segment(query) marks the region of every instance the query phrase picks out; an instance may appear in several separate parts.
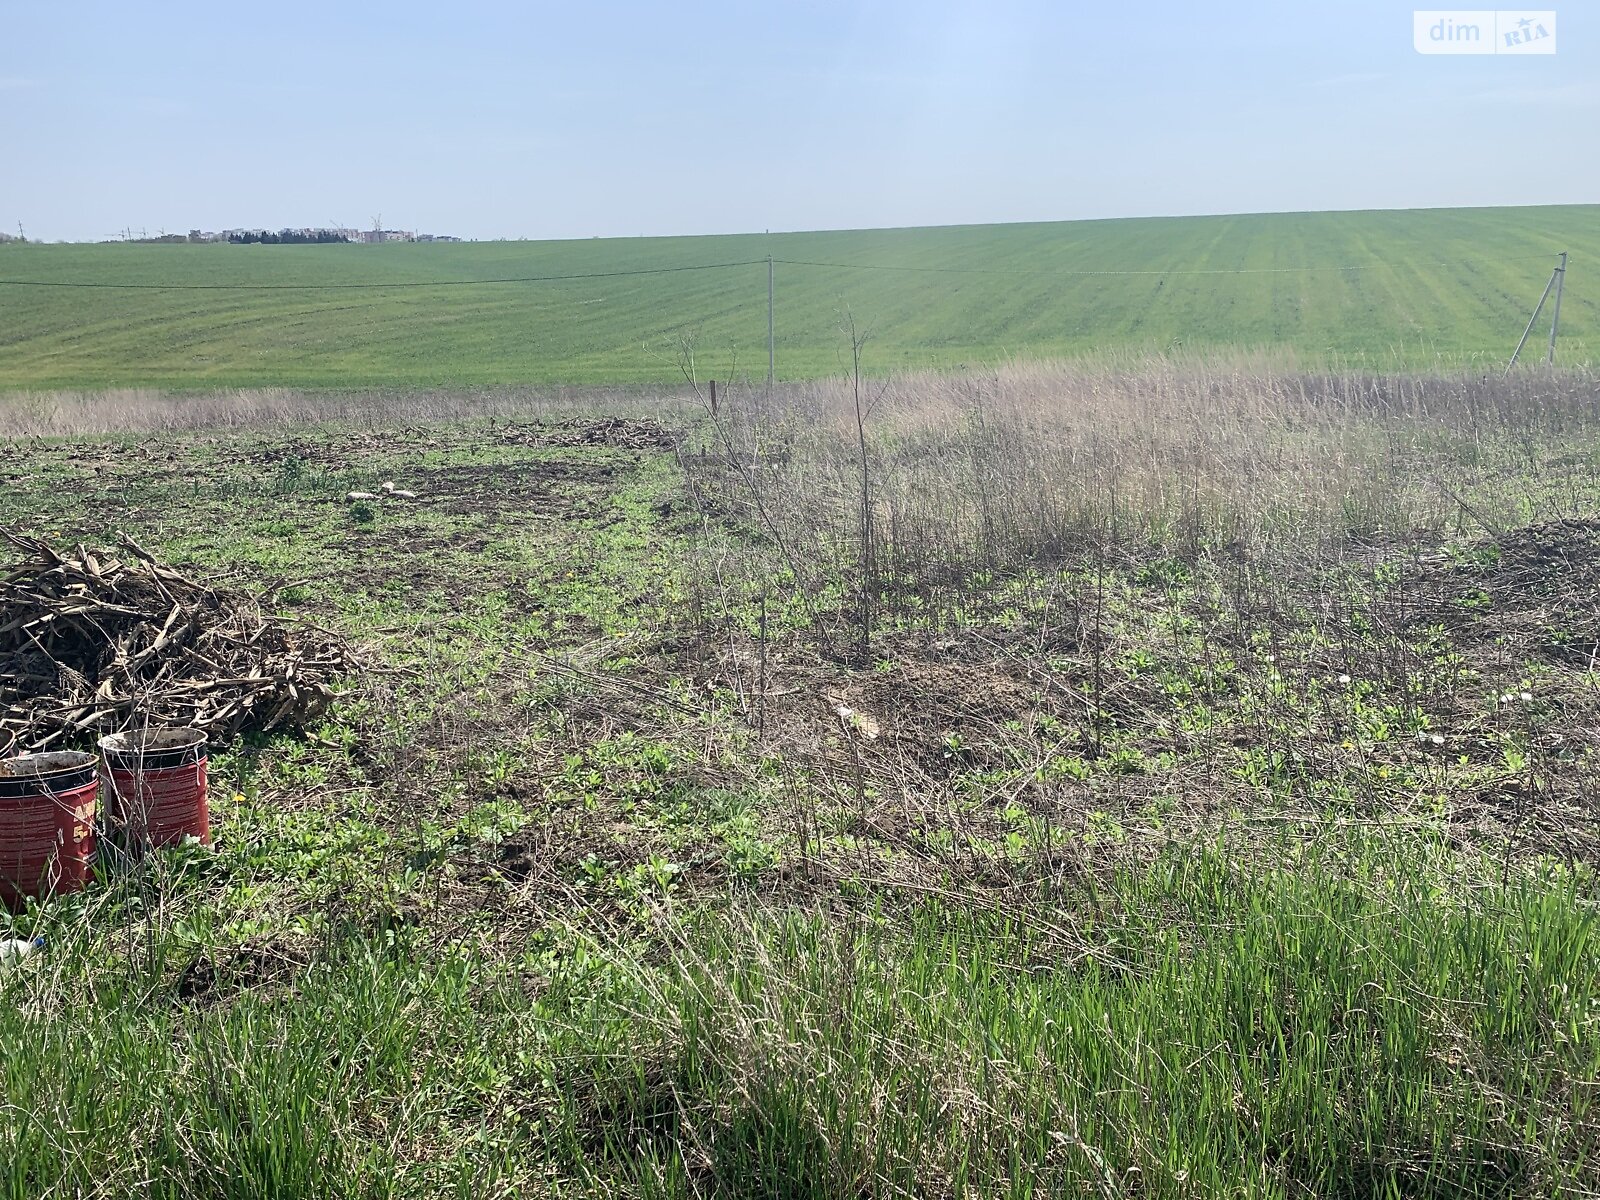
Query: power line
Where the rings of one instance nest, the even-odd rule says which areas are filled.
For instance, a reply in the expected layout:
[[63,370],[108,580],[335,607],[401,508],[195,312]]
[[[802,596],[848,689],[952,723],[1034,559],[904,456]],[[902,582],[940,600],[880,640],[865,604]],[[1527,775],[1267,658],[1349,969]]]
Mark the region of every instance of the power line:
[[1208,275],[1275,274],[1330,271],[1337,272],[1407,268],[1425,269],[1472,265],[1495,262],[1517,262],[1549,258],[1548,253],[1491,259],[1472,259],[1427,263],[1381,262],[1365,264],[1250,268],[1185,268],[1129,270],[1040,267],[1025,271],[996,268],[922,266],[864,263],[843,263],[808,260],[773,259],[778,264],[835,269],[878,270],[905,272],[1002,275],[1015,277],[1022,275],[1122,276],[1163,277],[1174,275]]
[[990,275],[1015,278],[1063,276],[1086,277],[1145,277],[1283,274],[1314,272],[1351,272],[1381,269],[1431,269],[1544,259],[1551,256],[1543,254],[1417,263],[1396,262],[1278,267],[1131,269],[1103,269],[1038,266],[1028,269],[908,265],[771,258],[612,271],[477,279],[410,280],[318,283],[169,283],[0,279],[0,286],[127,290],[205,291],[294,291],[409,290],[606,279],[728,269],[770,264],[828,269],[921,273]]
[[396,289],[427,289],[449,287],[586,280],[735,268],[764,264],[767,259],[584,273],[463,280],[323,283],[291,284],[223,284],[219,283],[171,284],[132,282],[63,281],[0,279],[0,286],[19,286],[100,289],[193,291],[268,291],[283,290],[306,291]]

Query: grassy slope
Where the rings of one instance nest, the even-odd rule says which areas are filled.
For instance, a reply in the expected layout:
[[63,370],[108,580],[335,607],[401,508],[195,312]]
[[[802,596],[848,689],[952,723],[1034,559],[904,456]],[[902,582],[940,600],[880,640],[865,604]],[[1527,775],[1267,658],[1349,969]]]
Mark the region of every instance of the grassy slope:
[[[0,248],[0,279],[225,284],[371,283],[600,272],[765,258],[966,270],[960,273],[782,265],[778,269],[778,353],[783,377],[828,373],[840,364],[839,314],[846,306],[875,337],[868,358],[874,367],[954,365],[1003,357],[1124,348],[1272,346],[1349,365],[1489,364],[1507,357],[1560,249],[1574,253],[1563,310],[1563,362],[1591,361],[1600,342],[1600,291],[1584,264],[1600,260],[1600,205],[1539,208],[1257,215],[741,236],[385,247],[29,246]],[[159,386],[356,386],[661,381],[678,377],[671,347],[683,332],[697,337],[701,375],[765,374],[765,265],[726,270],[578,281],[394,291],[109,291],[0,286],[0,387]],[[1239,268],[1297,269],[1255,274],[1092,275],[1091,271],[1226,271]],[[1372,265],[1356,272],[1298,270],[1328,265]]]

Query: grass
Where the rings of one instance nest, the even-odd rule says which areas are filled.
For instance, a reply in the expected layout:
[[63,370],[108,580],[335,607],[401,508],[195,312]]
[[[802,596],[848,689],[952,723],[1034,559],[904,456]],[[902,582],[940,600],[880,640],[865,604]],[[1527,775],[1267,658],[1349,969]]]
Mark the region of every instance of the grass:
[[174,1005],[156,971],[53,977],[49,985],[78,997],[70,1024],[25,1002],[0,1009],[8,1103],[30,1117],[0,1127],[9,1194],[269,1195],[511,1193],[553,1169],[572,1194],[783,1196],[905,1195],[1452,1196],[1560,1194],[1593,1179],[1593,1090],[1570,1087],[1600,1073],[1594,920],[1572,879],[1559,873],[1466,892],[1438,844],[1310,841],[1285,845],[1287,867],[1244,868],[1219,844],[1172,852],[1091,892],[1069,883],[1051,899],[1099,913],[1064,943],[1060,931],[932,902],[896,919],[880,911],[844,924],[807,913],[738,915],[681,932],[669,965],[573,935],[532,962],[486,965],[468,953],[418,942],[378,953],[359,941],[290,974],[290,993]]
[[1171,853],[1147,869],[1117,874],[1102,893],[1066,886],[1051,899],[1103,913],[1064,946],[1059,931],[928,904],[897,928],[876,920],[855,929],[807,917],[717,927],[704,944],[690,943],[664,983],[650,978],[608,998],[624,1036],[587,1049],[592,1077],[571,1086],[581,1122],[585,1105],[624,1105],[601,1153],[643,1194],[685,1194],[698,1180],[731,1195],[977,1194],[1324,1195],[1461,1196],[1562,1188],[1580,1179],[1586,1104],[1567,1110],[1564,1081],[1600,1068],[1592,1034],[1594,994],[1562,988],[1593,965],[1593,919],[1562,885],[1487,892],[1464,905],[1439,895],[1428,847],[1312,844],[1285,846],[1290,869],[1241,869],[1220,844]]
[[[214,749],[215,851],[162,855],[11,920],[8,934],[45,937],[45,950],[0,976],[0,1195],[322,1195],[1576,1197],[1600,1191],[1600,949],[1596,892],[1600,498],[1592,374],[1336,376],[1170,358],[1127,367],[1051,364],[878,382],[865,432],[873,554],[861,554],[858,434],[849,391],[834,383],[724,393],[715,419],[691,392],[576,395],[351,398],[339,424],[296,424],[314,397],[242,396],[240,409],[159,397],[9,413],[0,523],[96,543],[118,528],[191,570],[276,595],[276,605],[366,641],[375,666],[307,738],[250,739]],[[392,477],[421,499],[347,506],[342,494]]]
[[[1379,369],[1490,368],[1507,360],[1560,249],[1573,253],[1563,306],[1562,363],[1593,361],[1597,303],[1585,262],[1600,258],[1595,207],[1559,207],[1198,217],[828,233],[423,246],[7,246],[0,249],[0,280],[226,285],[376,284],[596,273],[780,258],[777,273],[777,348],[781,378],[815,378],[841,370],[840,316],[847,309],[874,338],[871,357],[878,369],[946,369],[1060,355],[1261,347],[1309,366]],[[676,382],[678,345],[687,337],[698,345],[702,378],[765,377],[765,262],[740,268],[559,282],[392,290],[130,291],[0,286],[0,388],[37,390],[142,387],[194,390],[219,387],[452,388],[531,384]]]

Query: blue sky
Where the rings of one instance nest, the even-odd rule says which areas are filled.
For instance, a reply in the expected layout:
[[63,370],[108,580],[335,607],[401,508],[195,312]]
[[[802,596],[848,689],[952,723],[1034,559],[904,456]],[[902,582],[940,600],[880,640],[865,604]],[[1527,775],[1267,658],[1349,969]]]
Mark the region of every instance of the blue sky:
[[811,3],[287,3],[255,7],[128,0],[0,0],[0,228],[49,239],[98,239],[118,231],[316,224],[384,225],[473,237],[573,237],[888,226],[1225,212],[1600,201],[1600,0],[1557,6],[1560,52],[1552,56],[1421,56],[1412,48],[1412,8],[1390,3],[987,3],[818,0]]

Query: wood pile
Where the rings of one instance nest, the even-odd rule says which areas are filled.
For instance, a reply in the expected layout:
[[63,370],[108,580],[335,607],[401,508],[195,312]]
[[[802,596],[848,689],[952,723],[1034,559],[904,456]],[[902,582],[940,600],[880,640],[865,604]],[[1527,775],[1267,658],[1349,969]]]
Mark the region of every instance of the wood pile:
[[333,680],[358,666],[352,649],[333,633],[264,616],[255,600],[236,592],[212,589],[163,564],[124,535],[117,550],[94,555],[83,546],[61,552],[42,540],[0,529],[28,557],[0,573],[0,756],[47,749],[131,728],[160,725],[195,727],[217,742],[242,732],[301,729],[321,715],[334,697]]
[[501,441],[514,444],[537,446],[572,447],[604,446],[609,448],[648,451],[672,449],[680,440],[675,433],[656,420],[616,417],[572,418],[561,422],[524,425],[507,424],[499,430]]

